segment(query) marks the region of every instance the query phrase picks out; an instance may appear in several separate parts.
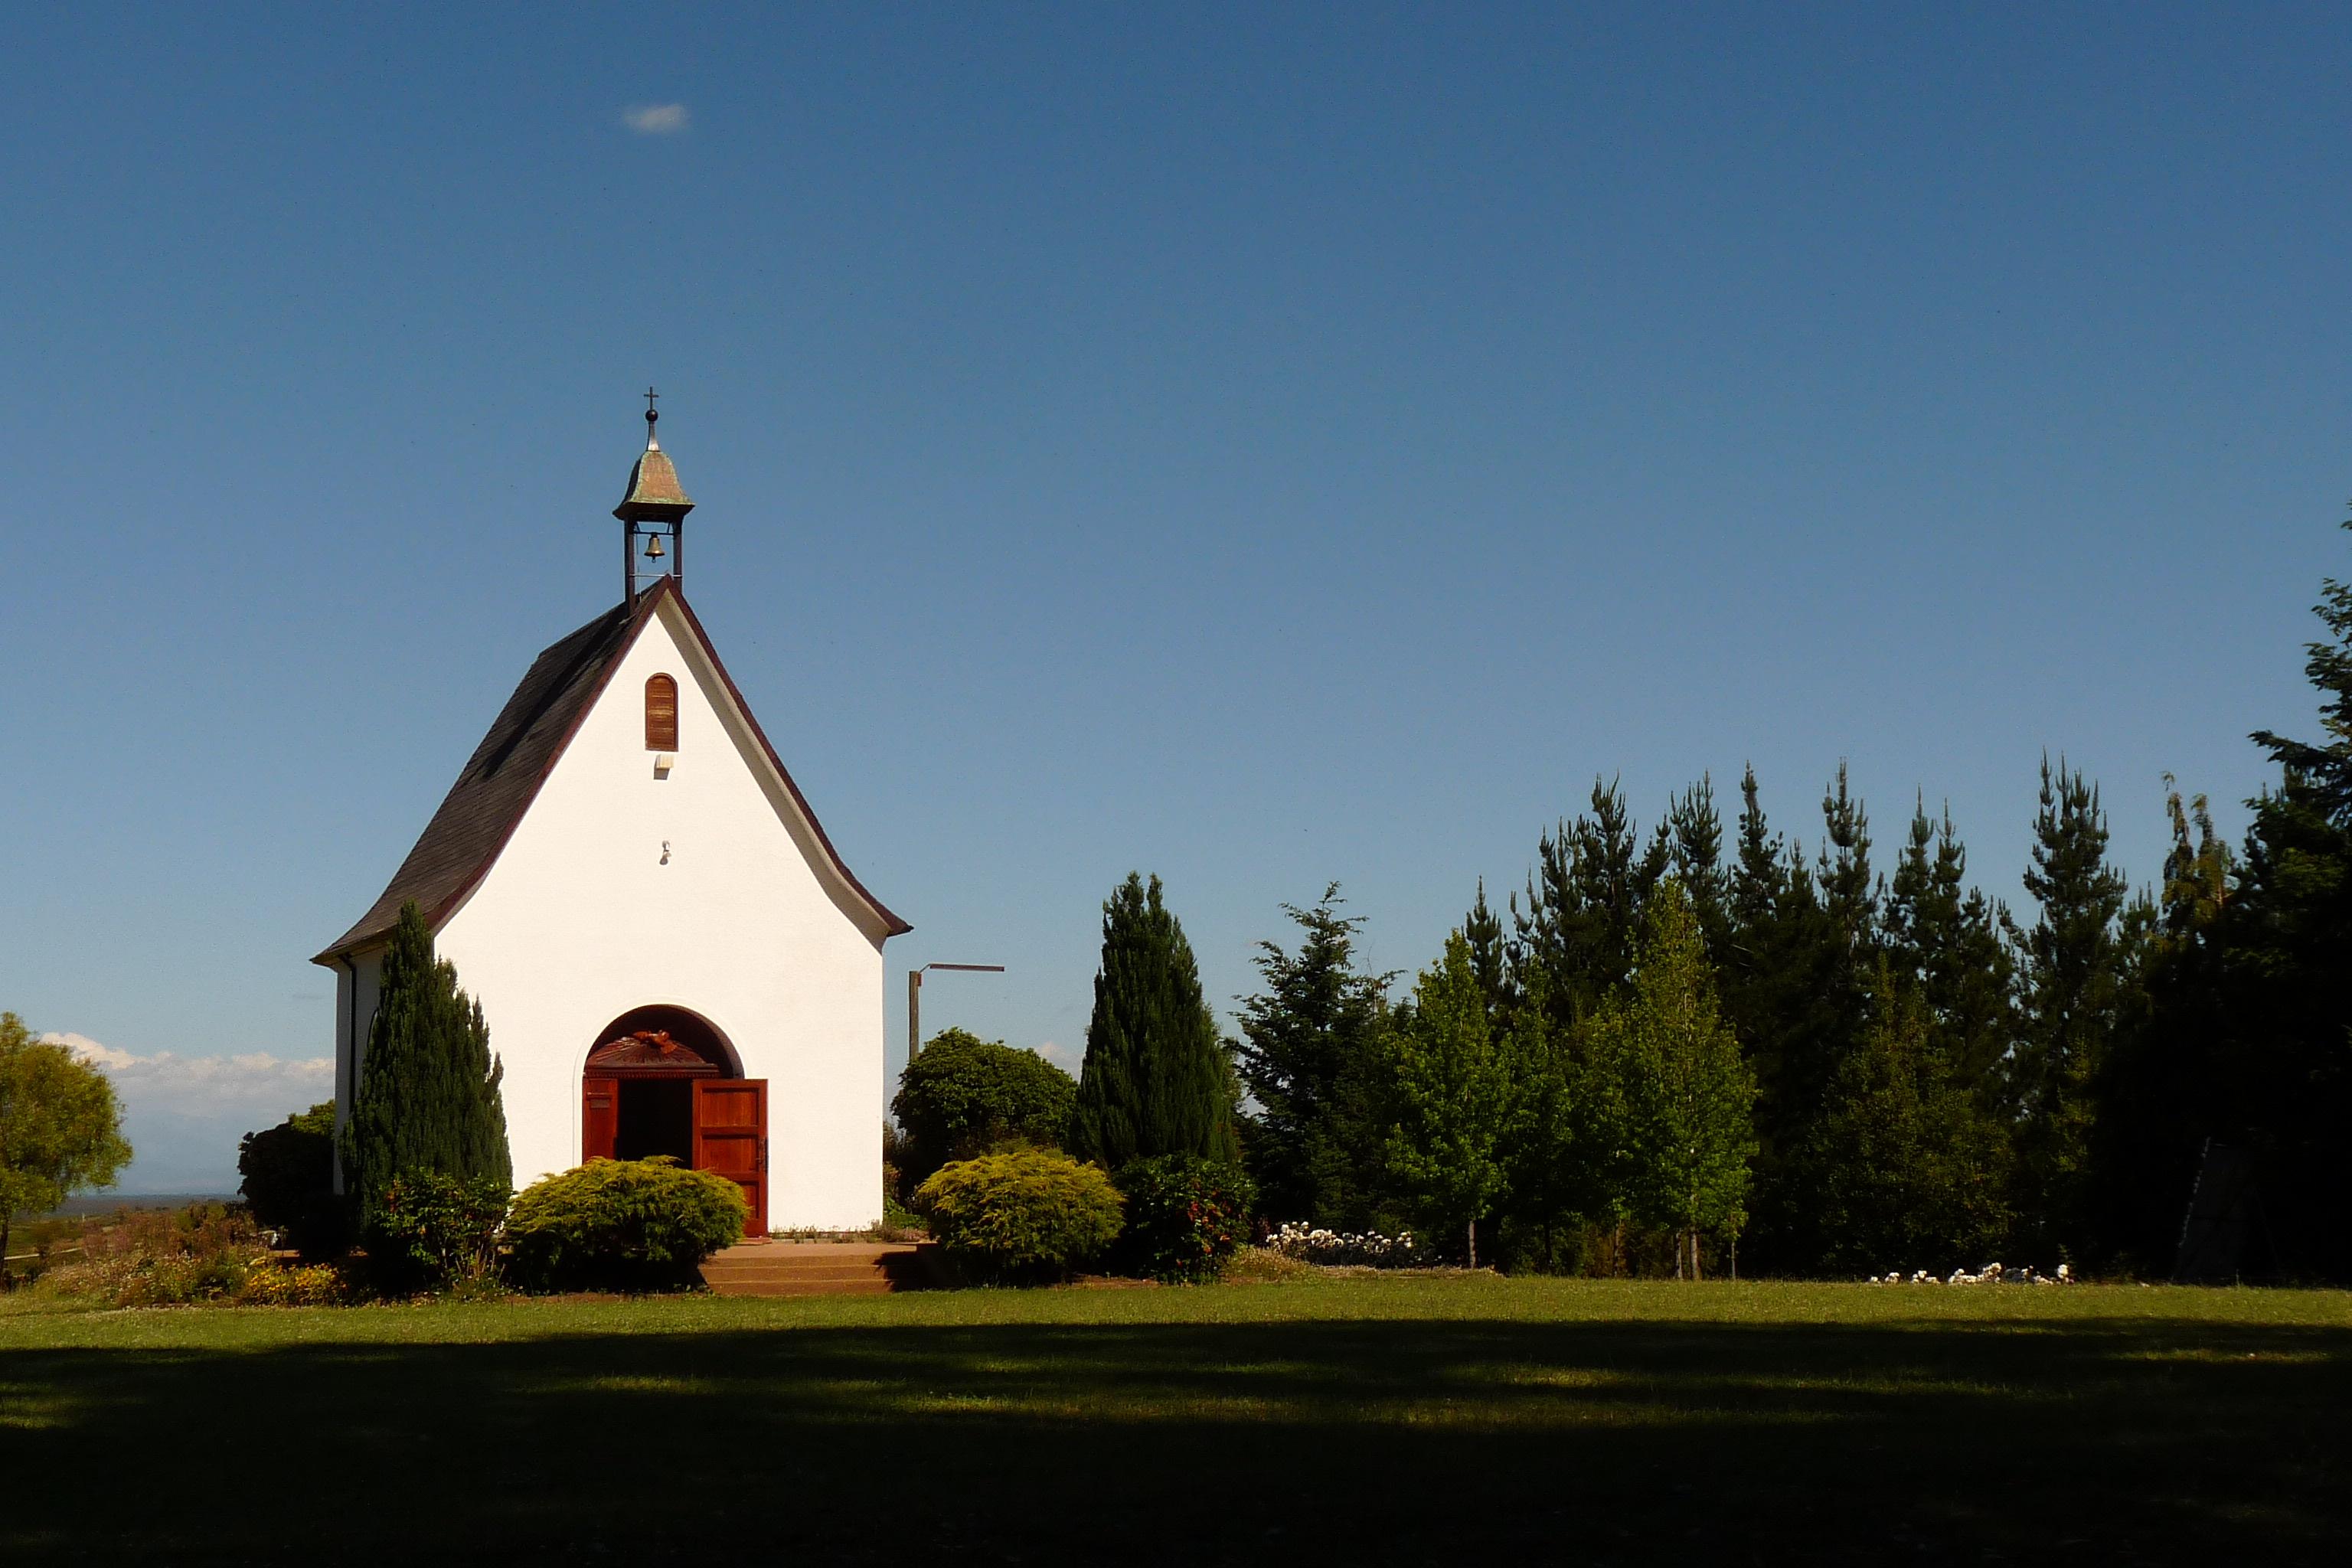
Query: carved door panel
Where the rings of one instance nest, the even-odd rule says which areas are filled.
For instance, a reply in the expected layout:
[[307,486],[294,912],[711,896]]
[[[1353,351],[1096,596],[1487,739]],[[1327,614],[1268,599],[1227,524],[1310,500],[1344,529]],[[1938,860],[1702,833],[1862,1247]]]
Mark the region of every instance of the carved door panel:
[[766,1236],[769,1227],[767,1189],[767,1082],[760,1079],[698,1079],[694,1082],[694,1166],[726,1177],[742,1187],[750,1210],[744,1233],[751,1237]]

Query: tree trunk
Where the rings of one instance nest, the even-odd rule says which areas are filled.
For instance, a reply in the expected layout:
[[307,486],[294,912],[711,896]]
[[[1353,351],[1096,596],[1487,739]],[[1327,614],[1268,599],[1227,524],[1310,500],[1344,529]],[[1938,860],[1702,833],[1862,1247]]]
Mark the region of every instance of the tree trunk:
[[1474,1216],[1466,1224],[1467,1257],[1468,1268],[1475,1270],[1477,1267],[1475,1239],[1475,1221]]
[[0,1291],[5,1291],[12,1288],[13,1279],[6,1263],[7,1245],[10,1237],[12,1215],[5,1211],[0,1211]]
[[1700,1282],[1702,1279],[1701,1243],[1701,1233],[1695,1228],[1691,1234],[1690,1248],[1691,1252],[1691,1278],[1694,1283]]
[[1684,1266],[1685,1262],[1685,1237],[1684,1232],[1677,1230],[1675,1237],[1675,1279],[1680,1282],[1685,1277]]
[[1729,1278],[1734,1282],[1738,1281],[1737,1262],[1737,1232],[1733,1232],[1729,1241]]

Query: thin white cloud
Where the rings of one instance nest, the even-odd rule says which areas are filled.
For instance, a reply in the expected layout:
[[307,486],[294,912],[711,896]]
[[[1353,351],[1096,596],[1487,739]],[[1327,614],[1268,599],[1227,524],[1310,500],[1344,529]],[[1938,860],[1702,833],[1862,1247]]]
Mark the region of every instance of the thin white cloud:
[[683,103],[634,105],[624,112],[624,124],[633,131],[645,135],[671,135],[686,131],[689,122],[688,110]]
[[123,1129],[135,1157],[116,1185],[120,1192],[235,1192],[237,1183],[235,1162],[241,1134],[270,1126],[332,1095],[334,1070],[331,1058],[290,1058],[257,1052],[222,1057],[193,1057],[167,1051],[142,1056],[70,1032],[50,1032],[43,1039],[66,1046],[111,1079],[123,1108]]
[[1082,1063],[1082,1053],[1052,1041],[1045,1041],[1034,1047],[1036,1054],[1076,1076]]

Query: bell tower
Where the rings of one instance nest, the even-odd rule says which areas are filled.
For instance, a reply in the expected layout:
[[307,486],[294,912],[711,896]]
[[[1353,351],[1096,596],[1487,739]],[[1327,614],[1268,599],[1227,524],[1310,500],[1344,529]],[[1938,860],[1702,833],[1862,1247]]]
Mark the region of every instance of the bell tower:
[[667,574],[682,588],[682,521],[694,504],[682,489],[674,464],[659,445],[656,431],[658,414],[655,405],[658,395],[649,385],[645,417],[647,429],[646,449],[633,468],[624,500],[612,514],[623,523],[624,604],[634,604],[644,581]]

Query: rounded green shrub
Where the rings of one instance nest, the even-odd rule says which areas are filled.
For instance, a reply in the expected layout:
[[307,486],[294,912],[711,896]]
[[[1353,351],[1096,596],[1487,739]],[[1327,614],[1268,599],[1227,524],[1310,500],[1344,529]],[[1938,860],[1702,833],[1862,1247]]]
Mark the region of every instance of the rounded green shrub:
[[950,1028],[935,1036],[903,1072],[892,1110],[902,1136],[887,1151],[906,1184],[918,1184],[950,1160],[969,1159],[1012,1142],[1055,1147],[1072,1111],[1077,1086],[1070,1075],[1034,1052],[982,1040],[961,1029]]
[[1055,1152],[1023,1149],[950,1163],[932,1174],[916,1193],[916,1205],[949,1258],[967,1276],[982,1282],[1013,1284],[1061,1279],[1100,1257],[1120,1234],[1121,1195],[1099,1169]]
[[1115,1260],[1122,1271],[1171,1282],[1200,1282],[1213,1279],[1248,1236],[1248,1219],[1255,1200],[1255,1185],[1238,1164],[1186,1153],[1135,1160],[1120,1169],[1113,1180],[1126,1200],[1124,1228],[1115,1249]]
[[578,1289],[657,1290],[693,1285],[700,1263],[742,1236],[749,1208],[740,1187],[721,1175],[683,1168],[668,1155],[638,1161],[595,1160],[533,1184],[516,1199],[507,1221],[513,1279],[526,1289]]

